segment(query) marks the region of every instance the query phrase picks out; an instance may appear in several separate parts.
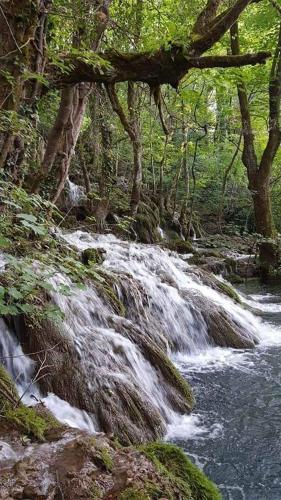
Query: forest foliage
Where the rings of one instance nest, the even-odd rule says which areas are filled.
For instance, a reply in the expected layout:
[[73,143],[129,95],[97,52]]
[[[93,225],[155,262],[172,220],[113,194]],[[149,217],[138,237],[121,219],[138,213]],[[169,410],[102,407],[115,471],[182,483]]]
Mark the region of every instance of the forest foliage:
[[[279,60],[279,31],[281,8],[278,2],[265,0],[256,2],[241,0],[227,2],[216,0],[187,2],[183,0],[92,0],[37,0],[5,2],[0,0],[0,19],[3,43],[0,52],[1,97],[0,124],[0,164],[3,180],[22,187],[30,193],[40,193],[47,200],[65,209],[64,195],[68,186],[68,179],[83,187],[87,200],[87,214],[96,218],[98,228],[102,230],[110,210],[124,217],[136,216],[140,199],[150,199],[158,206],[162,219],[168,213],[188,225],[189,233],[194,220],[198,218],[213,232],[260,232],[267,237],[273,236],[274,226],[280,231],[280,185],[279,114],[277,118],[277,145],[266,182],[261,188],[256,184],[249,189],[249,169],[243,160],[245,149],[245,131],[237,91],[243,81],[248,104],[257,164],[261,161],[272,126],[269,91],[272,86],[272,73]],[[271,194],[274,222],[270,231],[258,227],[252,200],[259,190]],[[240,55],[246,54],[245,61],[236,63],[231,55],[230,28],[239,20]],[[25,228],[29,223],[41,231],[40,222],[21,218]],[[276,70],[278,100],[280,105],[280,70]],[[219,26],[222,18],[224,26],[216,34],[212,26]],[[217,57],[224,57],[219,63]]]

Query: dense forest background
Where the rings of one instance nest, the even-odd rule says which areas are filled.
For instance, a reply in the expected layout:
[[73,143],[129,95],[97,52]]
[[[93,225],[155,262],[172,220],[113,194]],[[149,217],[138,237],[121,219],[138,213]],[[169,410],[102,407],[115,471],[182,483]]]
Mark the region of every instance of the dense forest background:
[[[81,0],[72,2],[66,0],[0,1],[1,44],[0,51],[0,107],[0,166],[3,180],[21,186],[29,192],[38,193],[67,211],[66,194],[69,189],[69,180],[82,187],[85,194],[83,206],[71,212],[81,219],[89,217],[98,230],[115,222],[115,215],[122,218],[122,224],[129,225],[140,211],[140,203],[147,202],[155,213],[157,205],[162,219],[181,225],[185,237],[201,234],[203,229],[213,233],[225,231],[229,233],[257,232],[270,239],[280,227],[280,192],[281,188],[279,111],[280,105],[280,5],[274,1],[210,1]],[[154,238],[146,235],[139,239],[149,240]],[[207,50],[207,57],[199,57]]]

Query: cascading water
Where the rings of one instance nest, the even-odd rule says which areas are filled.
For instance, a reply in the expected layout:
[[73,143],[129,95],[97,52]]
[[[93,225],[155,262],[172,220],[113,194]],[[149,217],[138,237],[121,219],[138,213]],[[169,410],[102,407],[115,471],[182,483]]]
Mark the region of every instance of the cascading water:
[[[222,426],[220,422],[205,423],[200,411],[183,417],[177,410],[184,411],[183,404],[163,366],[163,351],[167,354],[185,375],[193,380],[194,373],[205,373],[235,365],[244,368],[245,362],[248,368],[253,351],[237,350],[216,346],[213,334],[214,324],[220,330],[220,320],[224,321],[224,333],[232,332],[243,347],[252,346],[257,340],[263,345],[277,338],[275,330],[263,323],[261,319],[222,294],[215,280],[211,280],[189,265],[185,257],[163,250],[158,247],[122,241],[111,235],[92,235],[79,231],[61,236],[66,242],[82,251],[89,248],[105,249],[104,270],[112,279],[117,293],[126,310],[125,316],[120,314],[98,286],[91,285],[84,290],[77,289],[69,296],[53,293],[53,299],[65,313],[62,335],[68,350],[75,359],[69,399],[71,404],[83,409],[67,420],[89,428],[89,417],[93,420],[95,428],[115,429],[125,425],[128,436],[138,439],[157,437],[156,429],[166,427],[168,439],[178,439],[183,436],[195,439],[214,439],[221,433]],[[20,361],[27,364],[16,366],[17,360],[6,364],[15,379],[22,374],[18,381],[22,393],[30,382],[33,364],[25,355]],[[5,330],[6,348],[2,342],[2,356],[13,356],[21,349],[12,337]],[[67,403],[50,394],[46,399],[46,404],[60,417]],[[54,283],[71,284],[66,276],[57,275],[52,278]],[[151,434],[143,432],[153,421]],[[38,388],[32,387],[33,395],[36,390],[41,398]],[[84,410],[89,412],[88,422]],[[81,393],[85,398],[81,404]],[[79,378],[77,384],[77,365]]]
[[[212,345],[205,320],[207,313],[217,308],[225,312],[240,329],[240,334],[247,340],[253,340],[263,336],[261,322],[248,311],[236,304],[218,291],[204,284],[203,280],[183,258],[174,253],[165,251],[158,247],[127,242],[119,240],[111,235],[102,235],[94,236],[78,231],[64,236],[65,240],[76,247],[81,251],[87,248],[102,248],[107,252],[103,267],[119,278],[120,284],[119,290],[120,298],[124,300],[122,284],[125,280],[125,293],[128,293],[128,287],[134,288],[125,278],[129,275],[141,287],[142,291],[138,299],[139,304],[134,303],[134,311],[128,310],[129,318],[139,310],[137,319],[141,324],[145,315],[157,325],[159,331],[159,324],[169,344],[174,346],[173,351],[189,353],[201,352]],[[139,306],[145,297],[147,304],[141,308]]]
[[10,331],[2,319],[0,317],[0,362],[7,370],[15,381],[20,399],[28,405],[32,405],[41,401],[55,416],[58,420],[65,424],[93,432],[95,431],[93,423],[87,413],[73,407],[67,402],[59,398],[53,394],[49,394],[47,397],[43,397],[36,383],[34,383],[35,365],[31,358],[25,355],[19,343],[15,337]]
[[78,185],[67,179],[68,190],[69,200],[72,207],[74,207],[78,206],[85,197],[85,191],[83,187]]

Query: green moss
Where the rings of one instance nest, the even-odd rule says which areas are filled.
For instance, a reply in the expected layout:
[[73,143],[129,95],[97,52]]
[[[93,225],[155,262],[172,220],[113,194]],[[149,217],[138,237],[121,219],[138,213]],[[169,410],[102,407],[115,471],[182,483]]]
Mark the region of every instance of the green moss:
[[193,254],[193,256],[188,259],[188,263],[192,265],[196,265],[198,266],[206,264],[207,261],[205,257],[201,255],[196,253],[197,254]]
[[150,496],[143,491],[143,489],[139,489],[135,487],[129,487],[119,496],[120,500],[150,500],[151,498],[151,496]]
[[236,270],[236,263],[235,259],[231,258],[232,257],[228,257],[224,259],[224,261],[226,265],[230,271],[235,272]]
[[106,468],[107,471],[112,471],[113,465],[113,460],[110,454],[108,449],[105,447],[104,447],[100,449],[100,456],[105,468]]
[[125,316],[126,312],[125,307],[118,297],[114,287],[116,281],[114,276],[108,274],[102,270],[100,270],[99,275],[103,281],[98,282],[97,280],[95,283],[96,288],[98,289],[105,300],[109,302],[113,309],[117,314],[121,316]]
[[223,293],[233,300],[238,303],[241,303],[241,301],[237,293],[232,287],[232,286],[227,284],[223,282],[218,281],[217,285],[218,287],[222,292]]
[[27,407],[23,405],[21,405],[14,409],[10,409],[5,413],[5,417],[7,421],[15,423],[16,425],[26,433],[35,437],[40,440],[44,440],[44,436],[46,432],[49,428],[48,422],[43,418],[36,414],[35,409]]
[[13,423],[19,430],[40,440],[44,440],[47,431],[53,428],[59,427],[60,425],[53,416],[48,414],[41,416],[36,412],[35,408],[29,408],[19,402],[19,397],[13,381],[6,371],[3,366],[0,365],[0,410],[3,417],[8,423]]
[[104,253],[102,250],[93,248],[87,248],[89,249],[85,249],[82,253],[82,261],[85,265],[89,265],[93,264],[98,265],[102,264],[102,263],[104,259],[103,255]]
[[221,495],[216,486],[206,477],[204,473],[197,468],[186,456],[182,450],[173,445],[162,443],[153,443],[141,448],[143,453],[152,461],[159,471],[169,478],[174,485],[181,491],[183,500],[221,500]]
[[171,384],[171,385],[179,390],[183,395],[189,406],[190,410],[195,406],[195,402],[191,387],[184,377],[183,377],[174,365],[169,359],[168,357],[163,358],[161,368],[162,372]]
[[151,202],[151,206],[147,203],[141,202],[139,205],[138,212],[134,219],[133,226],[132,226],[134,231],[138,236],[139,241],[146,243],[156,243],[159,239],[158,227],[159,225],[159,211],[156,205]]
[[186,241],[181,239],[176,239],[178,240],[175,240],[168,242],[165,243],[165,247],[169,249],[170,250],[177,252],[180,254],[194,253],[194,250],[191,242],[190,241]]
[[91,500],[98,500],[102,499],[103,495],[101,490],[99,486],[95,483],[94,483],[91,488],[90,495]]
[[[173,497],[172,491],[168,491],[169,489],[168,485],[164,488],[159,486],[156,482],[152,480],[148,480],[147,482],[146,480],[144,487],[145,491],[149,496],[150,499],[163,499],[163,495],[165,492],[165,500],[173,500],[174,496]],[[165,491],[162,490],[164,489]]]
[[88,451],[92,453],[92,458],[94,462],[95,462],[97,466],[107,471],[107,472],[111,472],[113,468],[114,462],[109,450],[106,446],[102,446],[95,437],[91,437],[88,441],[87,443],[87,447]]
[[236,284],[240,284],[244,283],[245,280],[241,277],[238,275],[234,273],[230,273],[227,277],[227,279],[231,282],[229,283]]
[[7,372],[1,364],[0,366],[0,413],[5,414],[9,409],[13,408],[18,401],[19,397],[17,391],[13,382],[11,378]]

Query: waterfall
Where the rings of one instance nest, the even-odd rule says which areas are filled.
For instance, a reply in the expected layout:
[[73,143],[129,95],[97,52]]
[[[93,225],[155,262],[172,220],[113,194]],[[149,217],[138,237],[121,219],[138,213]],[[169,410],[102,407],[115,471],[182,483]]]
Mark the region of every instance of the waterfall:
[[35,364],[30,357],[24,354],[22,348],[16,338],[11,332],[0,317],[0,361],[15,381],[19,396],[22,402],[31,405],[41,402],[48,408],[61,423],[93,432],[95,431],[93,423],[87,413],[72,407],[69,403],[50,393],[47,397],[43,397],[39,389],[37,384],[33,382],[35,371]]
[[[219,320],[223,321],[223,332],[228,331],[244,345],[252,345],[263,336],[262,322],[251,313],[222,294],[216,286],[211,287],[209,279],[188,264],[184,258],[155,246],[139,244],[120,240],[112,235],[92,235],[79,231],[60,235],[67,243],[82,251],[88,248],[101,248],[106,251],[103,268],[113,279],[115,290],[126,311],[125,316],[118,314],[114,306],[98,286],[90,285],[83,290],[75,289],[70,296],[53,293],[53,300],[66,315],[60,334],[63,339],[62,351],[57,354],[59,370],[62,357],[67,354],[73,359],[73,363],[53,374],[53,393],[44,398],[37,387],[30,384],[35,365],[22,351],[21,347],[2,322],[1,329],[0,353],[8,370],[16,381],[20,394],[25,393],[26,398],[33,394],[44,401],[57,417],[76,426],[124,432],[130,437],[135,436],[139,440],[160,436],[166,426],[183,425],[184,417],[179,416],[190,409],[183,399],[182,392],[176,386],[170,365],[165,366],[165,355],[177,362],[185,356],[194,357],[217,352],[213,332]],[[52,279],[54,284],[72,285],[69,278],[58,273]],[[69,394],[68,400],[72,406],[64,400],[64,392]],[[45,341],[50,337],[47,330]]]
[[262,334],[261,322],[248,311],[237,304],[217,290],[205,284],[203,279],[185,259],[173,252],[166,251],[156,246],[138,244],[120,240],[112,235],[92,235],[79,231],[64,235],[65,241],[82,251],[87,248],[102,248],[107,252],[103,267],[116,275],[120,283],[119,291],[120,297],[124,301],[124,294],[129,294],[133,286],[128,280],[129,275],[133,284],[141,289],[140,295],[135,303],[129,307],[128,316],[136,316],[137,310],[143,305],[136,319],[140,323],[147,317],[163,332],[168,343],[173,346],[174,351],[181,351],[197,353],[211,344],[206,318],[216,310],[223,311],[240,329],[240,334],[249,340],[259,338]]
[[69,193],[69,199],[71,206],[75,207],[78,206],[85,197],[85,191],[83,187],[76,184],[69,180],[69,178],[68,177],[67,181]]

